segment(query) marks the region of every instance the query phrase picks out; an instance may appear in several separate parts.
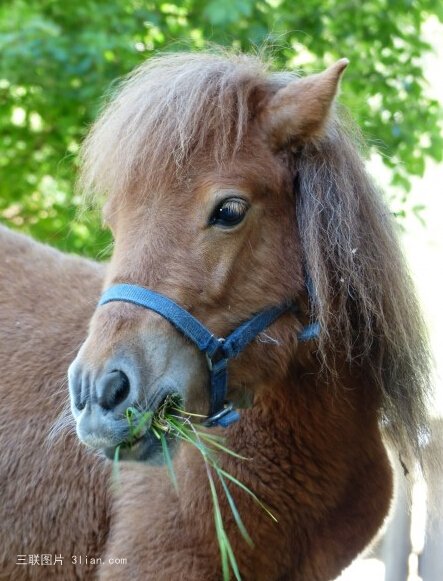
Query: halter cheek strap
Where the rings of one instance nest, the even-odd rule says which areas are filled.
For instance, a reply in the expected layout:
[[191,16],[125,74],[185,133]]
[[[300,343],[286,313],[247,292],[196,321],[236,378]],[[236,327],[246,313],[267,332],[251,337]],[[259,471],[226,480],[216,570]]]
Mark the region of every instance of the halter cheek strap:
[[[136,285],[126,284],[118,284],[106,290],[100,298],[99,306],[115,301],[127,302],[154,311],[168,321],[187,338],[194,343],[199,350],[205,354],[210,375],[210,413],[204,424],[209,427],[216,426],[226,427],[240,419],[239,413],[233,408],[232,404],[226,402],[226,397],[228,386],[228,364],[230,359],[236,357],[259,334],[285,313],[291,310],[296,310],[296,305],[289,303],[263,310],[239,326],[229,335],[225,338],[216,337],[197,319],[182,307],[167,297],[156,292]],[[298,341],[309,341],[319,335],[319,323],[313,323],[304,327],[298,335]]]

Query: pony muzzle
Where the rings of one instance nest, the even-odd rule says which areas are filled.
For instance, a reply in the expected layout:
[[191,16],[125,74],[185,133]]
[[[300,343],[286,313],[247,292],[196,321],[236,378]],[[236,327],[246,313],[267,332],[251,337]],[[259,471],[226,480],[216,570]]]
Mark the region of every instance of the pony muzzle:
[[[181,401],[181,394],[178,394],[175,384],[164,378],[152,385],[148,391],[143,390],[143,375],[139,373],[139,367],[136,361],[131,362],[127,357],[114,357],[106,362],[106,367],[98,372],[94,373],[91,365],[84,362],[81,352],[69,369],[68,378],[72,413],[76,421],[76,428],[79,439],[90,448],[104,451],[107,457],[112,458],[116,447],[123,445],[131,437],[131,428],[127,412],[131,408],[154,414],[168,400]],[[150,425],[146,424],[145,429],[133,446],[125,448],[122,452],[122,459],[146,460],[150,456],[155,456],[156,446],[149,431]]]

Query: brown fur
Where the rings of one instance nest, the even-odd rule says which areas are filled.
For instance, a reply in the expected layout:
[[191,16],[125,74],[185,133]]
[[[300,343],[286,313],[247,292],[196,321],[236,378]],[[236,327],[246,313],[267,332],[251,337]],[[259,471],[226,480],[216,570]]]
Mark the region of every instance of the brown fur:
[[[66,370],[83,338],[100,290],[104,268],[88,261],[67,256],[0,227],[0,346],[1,378],[0,437],[1,441],[0,468],[1,511],[0,528],[0,579],[61,578],[71,579],[91,575],[91,566],[72,567],[70,555],[101,553],[109,526],[107,483],[108,468],[95,454],[88,454],[72,432],[62,438],[49,439],[50,430],[66,401]],[[61,554],[65,556],[63,567],[16,566],[17,555],[42,553]]]
[[[319,344],[297,345],[296,334],[310,314],[283,317],[231,365],[231,380],[254,395],[254,408],[243,411],[240,423],[226,431],[229,446],[252,460],[223,459],[226,469],[257,493],[278,517],[277,525],[238,491],[232,491],[256,546],[251,551],[240,537],[225,505],[221,506],[243,579],[322,581],[334,578],[373,538],[387,514],[392,493],[392,474],[378,426],[382,416],[390,425],[394,440],[418,453],[419,432],[426,427],[427,354],[417,306],[386,211],[334,110],[323,106],[324,131],[313,135],[284,133],[281,150],[266,135],[266,109],[293,78],[286,74],[270,75],[258,59],[220,55],[177,55],[150,61],[129,79],[93,129],[83,151],[83,187],[108,196],[104,214],[116,237],[115,253],[106,274],[106,284],[116,281],[134,282],[167,294],[190,310],[217,334],[223,335],[255,311],[290,298],[307,307],[302,271],[305,264],[314,280],[319,301],[312,306],[323,327]],[[63,400],[62,381],[68,364],[85,333],[105,272],[94,264],[60,254],[2,230],[1,355],[5,450],[3,474],[11,474],[6,491],[4,572],[20,577],[10,560],[22,552],[102,552],[106,536],[106,557],[127,557],[126,567],[103,565],[100,578],[219,580],[220,566],[206,474],[196,452],[182,445],[175,462],[180,491],[177,498],[164,469],[129,463],[122,469],[122,483],[111,509],[107,500],[108,467],[69,436],[45,446],[43,442]],[[165,322],[138,308],[117,304],[95,311],[83,355],[91,365],[100,366],[118,344],[144,345],[155,330],[170,341],[178,341],[176,332]],[[252,203],[247,220],[235,236],[200,227],[218,195],[226,189],[241,193]],[[196,388],[188,400],[189,409],[206,409],[208,396]],[[35,491],[29,516],[22,511],[29,493],[20,483],[31,482]],[[19,531],[29,530],[26,547],[20,542]],[[28,324],[23,335],[17,332],[16,321]],[[44,518],[49,508],[56,520],[53,525]],[[74,578],[74,570],[65,568],[63,579]],[[83,568],[75,573],[88,579],[91,573]],[[52,457],[58,463],[44,470]]]

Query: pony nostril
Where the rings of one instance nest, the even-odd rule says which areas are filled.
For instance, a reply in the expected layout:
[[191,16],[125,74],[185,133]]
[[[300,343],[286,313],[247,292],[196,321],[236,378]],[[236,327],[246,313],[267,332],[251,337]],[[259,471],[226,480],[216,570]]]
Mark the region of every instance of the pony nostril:
[[98,403],[104,410],[111,410],[115,408],[124,401],[125,401],[130,391],[130,385],[129,380],[126,374],[119,370],[114,370],[109,373],[100,381],[100,385],[98,387]]
[[121,378],[120,384],[117,388],[114,394],[113,399],[114,408],[121,403],[126,399],[128,395],[130,390],[130,386],[128,377],[122,372],[120,372]]

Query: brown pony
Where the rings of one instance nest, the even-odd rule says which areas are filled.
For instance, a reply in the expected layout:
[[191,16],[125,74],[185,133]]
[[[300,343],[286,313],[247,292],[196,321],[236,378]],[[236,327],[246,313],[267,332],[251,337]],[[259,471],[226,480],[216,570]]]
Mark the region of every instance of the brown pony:
[[[117,282],[133,283],[162,293],[187,309],[217,335],[223,337],[259,310],[290,300],[298,303],[300,311],[282,316],[230,364],[229,399],[242,408],[240,421],[223,431],[229,446],[250,460],[220,457],[223,467],[254,491],[278,517],[276,524],[240,490],[231,491],[255,546],[250,548],[240,536],[226,503],[220,506],[244,580],[333,580],[373,539],[388,513],[392,496],[392,471],[380,430],[381,423],[404,458],[420,457],[421,442],[428,428],[425,406],[428,389],[429,360],[422,320],[388,210],[364,168],[352,130],[340,119],[333,101],[347,61],[341,60],[323,73],[300,79],[289,73],[271,73],[259,58],[218,54],[178,54],[151,59],[125,80],[89,134],[82,152],[81,188],[97,199],[105,198],[104,219],[116,238],[112,261],[105,267],[63,254],[1,229],[0,326],[2,465],[1,578],[91,578],[97,570],[100,578],[215,580],[222,576],[205,467],[194,450],[182,444],[174,459],[179,488],[177,495],[163,466],[156,466],[157,448],[144,438],[128,451],[121,471],[121,484],[111,501],[108,493],[110,462],[81,445],[71,429],[65,437],[48,438],[49,431],[66,400],[64,376],[89,327],[89,333],[68,373],[71,405],[79,440],[109,456],[121,441],[123,411],[130,405],[154,411],[169,393],[179,393],[187,411],[205,413],[208,409],[208,371],[204,356],[162,317],[136,306],[117,301],[94,309],[101,289]],[[20,556],[30,554],[62,554],[64,565],[42,566],[16,564]],[[309,320],[321,323],[320,338],[301,345],[296,334]],[[309,300],[303,272],[310,275],[315,295]],[[98,569],[92,559],[104,561]]]

